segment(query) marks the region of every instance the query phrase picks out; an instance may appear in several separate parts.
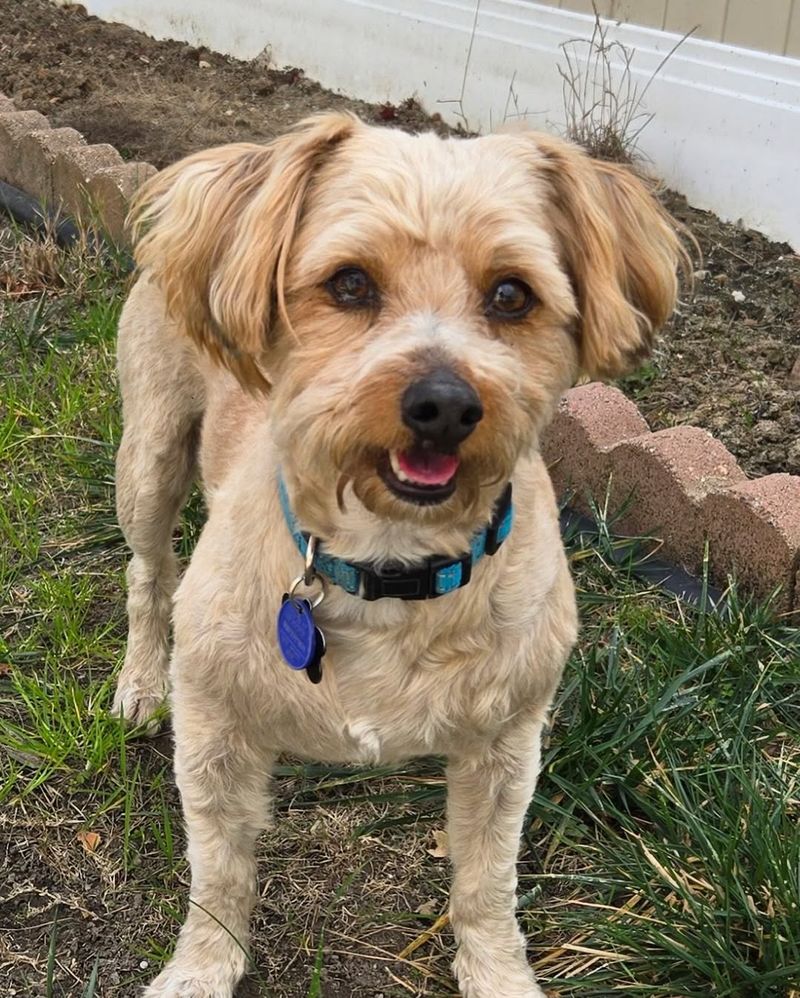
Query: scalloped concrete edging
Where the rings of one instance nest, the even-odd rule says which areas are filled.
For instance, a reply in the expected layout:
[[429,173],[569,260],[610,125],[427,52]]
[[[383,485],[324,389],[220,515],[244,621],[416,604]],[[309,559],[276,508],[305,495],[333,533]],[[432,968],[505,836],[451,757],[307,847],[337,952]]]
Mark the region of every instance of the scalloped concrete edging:
[[[701,570],[706,540],[709,544],[712,574],[720,582],[733,574],[752,591],[765,598],[780,589],[777,605],[783,612],[800,614],[800,476],[774,474],[748,481],[732,454],[709,433],[696,427],[684,426],[652,432],[635,404],[615,388],[596,382],[568,390],[541,444],[557,493],[573,491],[572,505],[587,512],[589,495],[601,502],[607,494],[609,511],[625,510],[615,525],[633,535],[660,538],[663,554],[693,572]],[[89,145],[74,128],[51,128],[47,118],[33,111],[17,111],[12,101],[0,93],[0,179],[53,208],[62,209],[78,220],[98,224],[118,246],[129,245],[124,223],[128,202],[139,185],[156,172],[152,164],[124,162],[116,149],[108,145]]]
[[765,598],[780,589],[776,605],[780,611],[800,613],[800,476],[773,474],[749,481],[731,453],[707,431],[689,425],[651,432],[635,404],[616,388],[595,382],[567,391],[541,445],[557,493],[573,492],[572,506],[588,511],[590,495],[601,504],[607,495],[609,513],[622,512],[614,527],[632,535],[659,538],[662,554],[691,571],[701,570],[707,540],[712,574],[720,582],[733,574],[749,590]]
[[67,214],[78,222],[98,226],[117,246],[127,246],[129,242],[124,225],[129,200],[137,188],[157,170],[149,163],[125,162],[115,148],[109,145],[88,145],[81,134],[72,128],[52,128],[47,118],[35,111],[18,111],[10,99],[0,93],[0,179],[32,196],[48,208]]

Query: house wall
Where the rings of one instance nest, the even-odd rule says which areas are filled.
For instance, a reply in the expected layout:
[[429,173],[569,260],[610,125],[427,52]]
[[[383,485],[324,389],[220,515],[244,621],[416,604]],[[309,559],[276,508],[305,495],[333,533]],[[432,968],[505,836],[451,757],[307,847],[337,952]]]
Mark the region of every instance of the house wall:
[[[597,0],[597,9],[601,16],[615,20],[682,34],[694,29],[694,37],[762,51],[776,55],[800,57],[800,0]],[[593,13],[592,0],[560,0],[552,6],[581,13]]]

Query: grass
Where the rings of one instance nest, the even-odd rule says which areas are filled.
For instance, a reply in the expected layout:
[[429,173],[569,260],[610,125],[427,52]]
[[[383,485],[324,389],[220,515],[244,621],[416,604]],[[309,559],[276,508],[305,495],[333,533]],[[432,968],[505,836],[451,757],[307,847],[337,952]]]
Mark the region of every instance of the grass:
[[[520,913],[542,981],[562,998],[623,994],[669,998],[797,998],[800,986],[800,760],[798,710],[800,631],[731,592],[725,616],[686,607],[645,587],[611,557],[612,539],[602,533],[596,544],[567,540],[582,608],[583,634],[559,696],[539,787],[526,828],[520,862]],[[127,282],[121,267],[81,246],[72,253],[27,245],[23,233],[0,229],[1,338],[0,431],[0,593],[0,837],[7,873],[0,891],[0,990],[7,995],[131,996],[167,957],[186,904],[188,876],[167,736],[147,740],[120,728],[106,713],[124,644],[123,551],[114,521],[110,466],[119,428],[113,357],[114,327]],[[439,918],[447,908],[447,862],[429,853],[444,822],[441,762],[427,758],[407,765],[356,770],[283,761],[277,772],[276,829],[263,839],[253,961],[245,995],[451,996],[452,939]],[[203,515],[196,499],[178,541],[189,552]]]

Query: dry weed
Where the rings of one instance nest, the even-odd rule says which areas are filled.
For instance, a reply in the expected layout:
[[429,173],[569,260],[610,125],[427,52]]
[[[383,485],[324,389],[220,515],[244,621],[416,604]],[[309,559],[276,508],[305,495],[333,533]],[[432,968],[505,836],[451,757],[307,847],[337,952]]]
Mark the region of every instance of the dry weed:
[[595,158],[617,162],[631,163],[637,158],[639,138],[654,116],[644,109],[644,100],[650,87],[670,58],[693,32],[693,28],[678,40],[643,84],[636,82],[632,66],[636,51],[615,39],[609,39],[609,22],[602,20],[595,4],[593,4],[595,21],[590,39],[572,39],[561,44],[566,64],[557,66],[561,78],[567,137],[584,147]]

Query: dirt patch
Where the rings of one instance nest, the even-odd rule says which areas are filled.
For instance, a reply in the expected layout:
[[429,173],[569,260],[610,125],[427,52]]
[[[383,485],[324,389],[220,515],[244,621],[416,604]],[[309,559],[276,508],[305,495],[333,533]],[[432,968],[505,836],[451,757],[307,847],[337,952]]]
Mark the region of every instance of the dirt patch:
[[302,117],[325,110],[348,108],[367,120],[392,122],[411,128],[430,127],[431,120],[412,100],[401,107],[377,107],[328,92],[295,69],[276,71],[265,59],[247,63],[178,42],[160,42],[120,24],[110,24],[88,16],[80,5],[58,8],[47,0],[0,0],[0,88],[22,109],[35,109],[48,116],[53,125],[75,127],[91,142],[114,144],[124,156],[144,160],[160,167],[197,149],[238,140],[265,141],[276,136]]
[[[276,780],[275,827],[263,836],[258,856],[260,897],[252,919],[252,956],[255,969],[236,991],[237,998],[296,998],[307,993],[316,958],[320,958],[320,998],[398,998],[405,993],[385,970],[389,966],[412,978],[431,961],[451,992],[440,946],[428,946],[423,960],[405,968],[395,957],[447,907],[448,863],[427,856],[425,831],[381,831],[363,837],[358,828],[382,818],[381,810],[369,806],[349,807],[337,801],[297,809],[293,799],[304,790],[300,780]],[[176,936],[185,910],[189,881],[182,830],[175,824],[174,859],[166,860],[148,814],[154,795],[145,793],[132,812],[130,844],[118,815],[94,815],[90,824],[98,846],[88,850],[80,840],[88,818],[79,808],[90,799],[79,788],[62,784],[55,792],[48,786],[26,816],[20,807],[0,822],[0,851],[4,864],[4,883],[0,898],[0,978],[4,994],[25,998],[46,993],[46,969],[51,945],[56,953],[54,995],[81,995],[97,962],[100,998],[133,998],[148,981]],[[178,794],[165,777],[172,755],[169,737],[129,747],[131,763],[141,767],[143,786],[164,788],[163,804],[174,816],[180,813]],[[138,823],[148,822],[147,834],[135,835]],[[396,807],[392,817],[402,817],[405,809]],[[63,809],[65,794],[75,806]],[[423,987],[416,994],[431,994]]]
[[[268,140],[305,115],[327,109],[347,109],[372,122],[449,131],[437,116],[429,117],[411,100],[399,107],[371,105],[328,92],[295,69],[276,71],[261,60],[247,63],[178,42],[160,42],[122,25],[102,23],[79,7],[57,8],[46,0],[0,0],[0,89],[13,97],[19,108],[33,108],[48,115],[53,124],[74,126],[92,142],[110,142],[130,157],[149,161],[160,167],[196,149],[236,140]],[[654,429],[689,423],[705,427],[724,442],[751,476],[780,471],[800,473],[800,403],[789,373],[800,352],[800,261],[788,247],[689,207],[679,195],[666,196],[669,208],[693,231],[702,251],[693,297],[685,299],[661,340],[652,362],[620,385],[638,403]]]
[[791,382],[791,370],[800,353],[800,259],[787,244],[772,243],[760,233],[721,222],[715,215],[690,208],[682,197],[670,193],[665,199],[670,210],[690,228],[700,245],[704,260],[698,261],[693,294],[685,297],[660,340],[652,362],[622,383],[655,429],[686,424],[707,428],[731,450],[747,473],[754,476],[783,471],[800,474],[800,384]]

